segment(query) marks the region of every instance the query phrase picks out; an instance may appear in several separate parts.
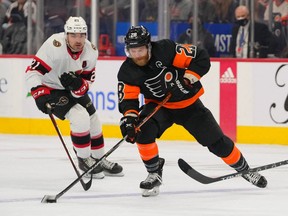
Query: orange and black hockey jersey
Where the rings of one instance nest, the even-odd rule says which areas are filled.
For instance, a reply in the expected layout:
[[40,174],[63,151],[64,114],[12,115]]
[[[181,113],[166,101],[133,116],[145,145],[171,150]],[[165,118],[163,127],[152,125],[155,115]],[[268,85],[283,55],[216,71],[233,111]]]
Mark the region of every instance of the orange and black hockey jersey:
[[[190,44],[176,44],[173,40],[165,39],[155,42],[151,42],[152,47],[150,61],[144,66],[137,66],[128,56],[121,66],[118,73],[118,88],[119,110],[122,114],[129,112],[139,112],[139,93],[143,94],[145,99],[145,103],[153,102],[160,103],[166,96],[157,97],[145,83],[146,80],[156,77],[164,67],[171,68],[173,67],[179,70],[179,76],[184,76],[184,73],[191,73],[199,79],[209,71],[210,67],[210,59],[206,51]],[[167,108],[176,109],[184,108],[195,102],[204,92],[203,88],[200,81],[193,84],[193,91],[186,95],[180,99],[172,96],[168,102],[163,106]]]

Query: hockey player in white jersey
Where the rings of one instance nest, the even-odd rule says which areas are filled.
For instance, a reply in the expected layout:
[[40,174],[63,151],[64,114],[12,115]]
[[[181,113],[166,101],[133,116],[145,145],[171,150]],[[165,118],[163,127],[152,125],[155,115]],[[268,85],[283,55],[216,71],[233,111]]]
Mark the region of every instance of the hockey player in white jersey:
[[[104,155],[104,140],[102,132],[102,126],[97,115],[96,110],[87,93],[90,85],[94,82],[96,62],[98,57],[98,51],[94,45],[87,39],[87,26],[85,20],[81,17],[70,17],[66,22],[64,28],[65,32],[55,34],[46,40],[40,48],[34,58],[31,64],[27,69],[25,75],[27,87],[35,100],[37,106],[43,113],[47,113],[47,102],[52,108],[52,113],[61,120],[68,119],[70,122],[71,138],[74,150],[77,155],[79,168],[84,172],[99,159]],[[116,176],[123,176],[122,168],[119,164],[103,159],[99,166],[90,171],[94,178],[104,178],[105,175]]]

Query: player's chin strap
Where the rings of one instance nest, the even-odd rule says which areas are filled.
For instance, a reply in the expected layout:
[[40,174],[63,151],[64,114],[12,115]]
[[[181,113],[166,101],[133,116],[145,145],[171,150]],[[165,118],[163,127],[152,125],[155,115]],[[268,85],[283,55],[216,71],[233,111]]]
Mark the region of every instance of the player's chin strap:
[[[69,185],[66,188],[56,195],[46,195],[42,198],[41,203],[56,203],[58,198],[59,198],[69,190],[77,183],[81,180],[83,176],[90,172],[101,163],[102,160],[106,158],[113,152],[126,140],[127,136],[127,135],[123,138],[107,152],[98,160],[100,161],[95,162],[89,169],[84,172],[76,179]],[[140,122],[136,128],[139,130],[161,107],[171,98],[171,93],[168,93],[167,95],[162,102],[157,105],[149,115],[148,115]]]
[[[52,108],[50,104],[48,102],[46,105],[48,114],[58,135],[62,144],[69,159],[78,177],[80,176],[80,174],[69,152],[67,147],[61,134],[61,132],[58,126],[52,113]],[[93,177],[91,174],[91,178],[86,184],[81,177],[80,182],[82,186],[85,191],[89,190],[92,184],[92,178]]]

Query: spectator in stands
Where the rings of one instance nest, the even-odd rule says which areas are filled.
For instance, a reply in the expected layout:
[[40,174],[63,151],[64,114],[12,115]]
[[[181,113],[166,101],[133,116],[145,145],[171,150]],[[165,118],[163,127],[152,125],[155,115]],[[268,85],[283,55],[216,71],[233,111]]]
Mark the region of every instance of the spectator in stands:
[[[284,0],[274,0],[273,2],[272,13],[279,13],[281,14],[281,18],[284,19],[286,18],[287,20],[288,14],[288,2]],[[268,3],[264,14],[264,20],[267,21],[269,20],[269,16],[270,6]],[[273,15],[272,18],[273,20]]]
[[[203,22],[201,23],[213,23],[216,15],[215,14],[215,9],[214,5],[211,0],[198,0],[198,15],[197,13],[198,18]],[[189,14],[189,20],[192,16],[193,18],[194,6],[194,1],[192,0],[192,8]]]
[[[214,39],[212,35],[204,28],[200,20],[201,19],[198,19],[198,23],[197,30],[198,30],[196,46],[206,50],[211,58],[216,56],[216,48],[214,44]],[[193,44],[193,20],[192,19],[190,20],[191,26],[192,28],[188,28],[184,33],[180,35],[177,41],[178,43],[185,44]]]
[[44,40],[48,39],[52,34],[62,32],[64,27],[65,22],[68,18],[68,16],[72,15],[76,16],[76,11],[74,7],[75,2],[70,0],[60,0],[62,1],[56,0],[50,0],[48,1],[44,1],[45,18],[44,35]]
[[[116,5],[117,3],[117,7],[115,7],[114,2],[116,1],[112,0],[100,0],[99,3],[99,10],[100,8],[99,15],[98,13],[100,19],[99,21],[100,35],[103,34],[108,34],[111,41],[113,41],[113,36],[117,34],[113,31],[115,31],[113,27],[114,17],[114,12],[116,12],[117,16],[117,20],[118,22],[122,22],[122,21],[126,22],[130,21],[130,0],[117,0]],[[118,11],[113,11],[116,9]],[[88,20],[87,17],[86,20]]]
[[249,19],[250,19],[249,11],[247,7],[243,5],[236,7],[235,13],[236,23],[233,27],[232,32],[232,38],[229,49],[230,52],[233,57],[242,58],[251,58],[253,57],[266,58],[268,54],[274,51],[275,47],[275,42],[272,34],[269,30],[266,24],[258,22],[254,22],[254,41],[253,52],[254,56],[251,56],[250,48],[251,40],[250,27],[250,23]]
[[[24,0],[14,0],[10,5],[7,10],[5,14],[4,22],[3,26],[8,29],[6,29],[4,34],[5,34],[5,38],[3,38],[3,41],[7,40],[9,37],[15,40],[8,43],[14,46],[9,48],[9,53],[12,52],[12,53],[16,52],[18,54],[22,54],[27,53],[26,49],[26,45],[22,44],[27,42],[25,41],[24,43],[21,39],[26,38],[27,41],[27,29],[25,33],[23,31],[27,26],[28,15],[31,16],[32,22],[32,32],[31,36],[33,41],[35,39],[36,25],[36,5],[34,1],[31,1],[31,5],[30,6],[30,1]],[[15,32],[16,36],[10,36],[11,32]],[[7,53],[7,48],[2,43],[4,51],[5,49]],[[13,23],[13,27],[9,25]],[[17,32],[17,27],[19,27],[18,31]],[[21,25],[23,25],[24,23],[25,27]],[[20,36],[22,35],[20,34],[26,34],[24,35]],[[31,12],[30,10],[31,7]],[[11,16],[13,15],[14,17]],[[8,30],[9,27],[9,32]]]
[[[215,10],[214,6],[211,1],[212,0],[199,0],[198,7],[198,16],[202,22],[203,23],[212,23],[214,20],[214,15],[216,15],[212,12]],[[192,13],[193,15],[193,12]]]
[[[272,4],[272,18],[271,16],[272,22],[272,32],[274,37],[277,41],[277,46],[275,50],[275,56],[280,57],[283,50],[287,45],[288,41],[288,37],[287,28],[284,28],[287,26],[288,14],[288,2],[284,0],[274,0]],[[270,21],[269,15],[270,17],[270,4],[267,4],[267,6],[264,15],[264,20],[267,24],[269,19]]]
[[52,35],[56,33],[62,32],[64,27],[65,22],[64,21],[61,16],[57,13],[54,13],[54,11],[52,11],[48,14],[46,21],[45,20],[45,25],[44,30],[45,40],[49,38]]
[[216,23],[232,23],[235,21],[234,17],[234,13],[235,9],[237,6],[234,0],[212,0],[212,2],[214,5],[214,10],[212,11],[207,11],[207,13],[213,13],[214,11],[214,15],[213,22]]
[[139,12],[140,16],[139,21],[148,22],[156,22],[158,17],[158,1],[156,0],[147,0],[145,1],[144,2],[144,10],[143,8],[139,8]]
[[170,6],[170,20],[177,20],[186,21],[189,19],[191,11],[192,11],[192,1],[190,0],[172,0]]
[[283,49],[287,46],[288,42],[288,39],[285,34],[286,33],[284,27],[283,28],[282,23],[281,14],[279,13],[277,14],[275,14],[272,24],[272,32],[273,36],[277,42],[277,45],[275,49],[275,56],[280,57],[282,54]]
[[[281,55],[279,56],[282,58],[288,58],[288,46],[286,46],[282,51]],[[287,111],[288,111],[288,110],[287,109]]]
[[[17,14],[22,17],[22,19],[27,26],[28,9],[29,7],[29,2],[26,0],[16,0],[16,1],[12,3],[9,7],[6,12],[5,17],[4,23],[8,23],[11,16],[11,14]],[[36,6],[35,2],[32,1],[32,19],[33,23],[36,23]]]
[[255,0],[254,6],[255,10],[254,15],[255,13],[255,20],[259,22],[264,22],[264,14],[266,10],[266,8],[269,2],[268,1],[270,0],[257,0],[256,2]]
[[1,43],[3,47],[3,54],[27,54],[27,28],[24,21],[22,16],[17,13],[11,13],[9,21],[9,26],[5,31]]
[[7,9],[6,5],[1,1],[3,0],[0,0],[0,41],[1,39],[3,34],[3,30],[2,26],[4,22],[5,17],[5,13]]
[[[130,0],[117,0],[117,9],[118,21],[129,21],[130,19]],[[100,3],[101,12],[106,15],[110,17],[113,13],[114,15],[114,1],[108,0],[101,0]]]
[[9,0],[1,0],[0,2],[5,5],[6,10],[7,10],[11,3],[11,1]]

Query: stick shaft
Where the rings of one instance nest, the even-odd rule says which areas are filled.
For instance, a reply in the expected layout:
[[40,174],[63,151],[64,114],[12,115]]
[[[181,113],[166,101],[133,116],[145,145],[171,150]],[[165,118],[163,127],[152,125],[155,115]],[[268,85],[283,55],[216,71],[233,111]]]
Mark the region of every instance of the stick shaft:
[[[48,114],[56,131],[64,149],[72,165],[74,170],[76,173],[79,178],[80,176],[80,174],[73,160],[65,143],[63,137],[55,119],[51,111],[51,109],[47,108],[48,112]],[[92,176],[91,174],[91,179],[86,184],[81,178],[80,181],[82,186],[85,191],[89,190],[92,184]]]
[[[89,169],[82,173],[82,174],[63,190],[55,196],[55,200],[57,200],[59,198],[74,186],[77,182],[81,180],[84,175],[88,173],[100,164],[103,159],[106,158],[120,146],[127,137],[127,135],[123,138],[116,144],[107,152],[100,158],[98,162],[94,163]],[[171,95],[171,93],[169,93],[162,102],[155,107],[152,112],[148,115],[138,124],[137,128],[140,129],[156,112],[170,99]]]

